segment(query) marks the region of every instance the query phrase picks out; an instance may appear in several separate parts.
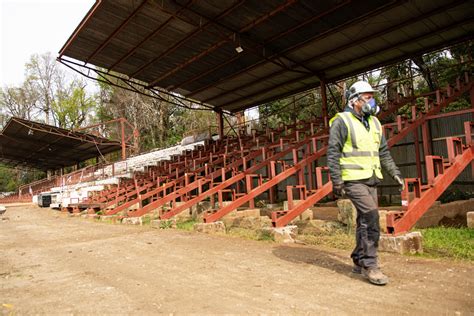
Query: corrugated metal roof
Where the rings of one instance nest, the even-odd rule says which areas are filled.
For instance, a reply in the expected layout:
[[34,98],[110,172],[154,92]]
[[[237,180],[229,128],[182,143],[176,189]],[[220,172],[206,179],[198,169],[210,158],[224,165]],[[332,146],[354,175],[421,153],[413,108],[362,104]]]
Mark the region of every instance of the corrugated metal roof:
[[[330,82],[419,54],[470,39],[474,33],[474,7],[472,1],[425,0],[411,1],[393,1],[379,0],[365,1],[335,0],[325,1],[297,0],[221,1],[164,0],[160,1],[102,0],[95,4],[60,52],[60,59],[67,60],[64,56],[123,74],[145,83],[150,89],[158,87],[228,111],[237,111],[296,93],[319,85],[322,79]],[[240,45],[244,50],[240,53],[236,52],[235,48]]]
[[13,117],[8,122],[0,134],[0,162],[13,166],[21,165],[28,166],[42,170],[56,169],[67,166],[71,166],[85,160],[112,152],[117,151],[121,149],[121,143],[116,141],[112,141],[105,138],[86,133],[68,130],[40,123]]

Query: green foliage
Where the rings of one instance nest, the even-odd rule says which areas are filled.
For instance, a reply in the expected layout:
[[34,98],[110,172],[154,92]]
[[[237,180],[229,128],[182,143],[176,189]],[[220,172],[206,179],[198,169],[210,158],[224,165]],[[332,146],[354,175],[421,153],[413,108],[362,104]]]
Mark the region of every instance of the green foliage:
[[41,179],[45,177],[45,173],[40,171],[31,170],[27,169],[23,170],[9,167],[0,163],[0,192],[9,192],[16,191],[19,186]]
[[420,229],[423,237],[423,247],[425,256],[434,257],[449,258],[473,261],[474,259],[474,229],[470,228],[459,228],[437,227],[436,228]]
[[92,114],[93,115],[97,106],[97,102],[94,96],[88,95],[85,89],[85,85],[77,81],[73,81],[67,90],[58,92],[58,96],[52,103],[52,109],[58,125],[59,127],[71,129],[80,127],[85,122],[93,120]]
[[321,115],[321,102],[320,98],[316,98],[315,91],[309,91],[286,99],[275,101],[259,106],[260,119],[263,120],[268,127],[274,128],[278,127],[280,123],[287,124],[293,123],[297,120],[308,120]]

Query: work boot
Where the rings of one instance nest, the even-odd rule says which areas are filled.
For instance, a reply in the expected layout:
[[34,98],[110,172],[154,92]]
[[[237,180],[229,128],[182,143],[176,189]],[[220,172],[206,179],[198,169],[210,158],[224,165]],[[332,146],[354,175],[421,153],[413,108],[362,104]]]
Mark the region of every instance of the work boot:
[[387,276],[383,274],[381,270],[378,268],[363,268],[362,271],[362,275],[369,280],[372,284],[381,285],[385,285],[387,284],[389,280]]
[[362,272],[362,267],[356,264],[354,264],[352,268],[352,273],[357,274],[361,274]]

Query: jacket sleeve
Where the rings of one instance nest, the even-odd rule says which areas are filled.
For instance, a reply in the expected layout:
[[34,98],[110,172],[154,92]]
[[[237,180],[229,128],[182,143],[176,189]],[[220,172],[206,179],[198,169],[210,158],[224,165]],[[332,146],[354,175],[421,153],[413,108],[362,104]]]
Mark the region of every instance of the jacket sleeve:
[[396,175],[401,176],[401,174],[392,157],[389,151],[388,147],[387,142],[384,135],[382,135],[381,144],[379,150],[379,155],[381,164],[383,169],[385,169],[393,179]]
[[327,162],[329,169],[330,176],[333,184],[338,184],[343,183],[341,172],[340,163],[340,159],[343,147],[345,142],[348,135],[347,128],[341,118],[336,118],[332,123],[330,130],[329,137],[327,155]]

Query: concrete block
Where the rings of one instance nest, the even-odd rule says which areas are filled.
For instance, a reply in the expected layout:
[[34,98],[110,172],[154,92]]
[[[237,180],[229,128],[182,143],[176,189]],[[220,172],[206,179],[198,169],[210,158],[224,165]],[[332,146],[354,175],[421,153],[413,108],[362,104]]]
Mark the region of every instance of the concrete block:
[[[283,201],[283,210],[289,210],[288,205],[288,201]],[[293,200],[293,206],[295,206],[302,202],[302,200]]]
[[131,225],[142,225],[142,218],[140,217],[127,217],[122,219],[122,224]]
[[216,221],[218,222],[208,223],[198,223],[194,224],[194,230],[198,232],[209,233],[225,233],[225,226],[223,222],[221,221]]
[[338,207],[337,206],[333,207],[320,206],[316,207],[312,207],[311,209],[313,212],[313,219],[327,220],[336,221],[338,217],[339,211]]
[[240,222],[241,218],[238,218],[234,216],[223,216],[221,219],[221,220],[224,224],[225,227],[234,227],[238,226],[237,222]]
[[420,232],[412,232],[397,236],[387,235],[381,235],[379,243],[379,249],[380,251],[396,253],[403,254],[409,253],[413,254],[418,253],[423,253],[422,242],[422,236]]
[[356,226],[357,211],[355,207],[349,199],[340,199],[337,201],[338,211],[339,209],[338,217],[338,221],[350,227],[355,228]]
[[380,232],[383,233],[387,233],[387,225],[386,216],[389,211],[387,210],[379,210],[379,218]]
[[295,225],[288,225],[288,226],[276,228],[270,228],[272,234],[274,238],[275,242],[284,243],[294,243],[296,239],[296,237],[298,233],[298,227]]
[[474,211],[473,211],[466,213],[467,217],[467,227],[472,228],[474,228]]
[[268,203],[270,204],[266,204],[266,208],[271,209],[277,209],[281,207],[281,205],[279,204],[274,203],[272,204]]
[[428,210],[416,223],[416,227],[421,228],[433,227],[442,225],[447,226],[460,226],[465,224],[467,219],[467,212],[474,212],[474,199],[457,201],[444,204],[440,204],[438,201],[432,206]]

